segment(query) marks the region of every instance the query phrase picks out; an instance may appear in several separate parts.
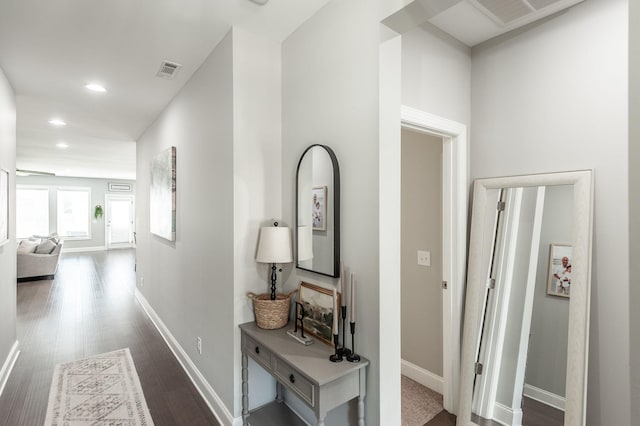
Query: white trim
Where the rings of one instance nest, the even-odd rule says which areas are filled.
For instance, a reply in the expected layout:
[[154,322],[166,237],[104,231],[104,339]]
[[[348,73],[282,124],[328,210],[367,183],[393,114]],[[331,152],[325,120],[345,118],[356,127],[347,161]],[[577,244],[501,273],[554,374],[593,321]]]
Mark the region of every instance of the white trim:
[[497,422],[506,426],[522,426],[523,414],[522,409],[513,409],[502,404],[496,402],[494,409],[494,415],[493,420]]
[[542,389],[525,383],[523,392],[524,396],[542,403],[557,409],[564,412],[566,399],[563,397]]
[[529,271],[527,280],[522,322],[518,352],[518,357],[513,390],[512,407],[522,407],[522,390],[524,386],[526,367],[526,363],[530,334],[536,283],[537,269],[544,211],[546,188],[545,186],[540,186],[537,191],[536,200],[536,208],[532,233],[532,239],[529,263]]
[[[500,221],[499,215],[496,210],[493,231],[495,238],[495,244],[492,249],[497,267],[495,271],[495,288],[492,295],[487,297],[485,319],[482,325],[483,329],[483,342],[479,360],[484,366],[482,375],[476,378],[476,387],[479,391],[474,391],[474,412],[485,418],[493,418],[499,377],[510,304],[510,298],[513,280],[515,257],[520,229],[520,217],[522,198],[522,188],[517,188],[502,197],[507,206]],[[490,217],[494,218],[493,211]]]
[[135,296],[138,301],[145,312],[165,341],[179,363],[196,388],[207,404],[213,414],[222,425],[234,425],[234,418],[220,398],[198,369],[178,342],[168,329],[140,291],[136,288]]
[[[457,403],[459,368],[461,316],[463,291],[466,262],[467,212],[467,169],[468,165],[467,152],[467,126],[457,122],[406,106],[401,105],[401,127],[424,133],[439,135],[443,137],[443,224],[443,260],[442,279],[448,283],[448,290],[442,291],[443,315],[443,405],[446,411],[457,413]],[[400,264],[396,269],[397,279],[389,283],[400,282]],[[381,198],[380,205],[386,205],[388,200]],[[394,324],[399,334],[401,324]],[[386,253],[383,247],[380,252]],[[385,303],[382,297],[380,303]],[[399,203],[395,208],[400,209]],[[393,171],[399,174],[400,170]],[[398,286],[396,292],[400,291]]]
[[1,395],[8,380],[12,370],[20,354],[19,346],[19,342],[16,340],[8,354],[6,359],[0,371],[0,395]]
[[[61,253],[70,253],[87,252],[104,251],[107,249],[106,246],[83,247],[71,248],[65,248],[63,244],[63,247]],[[66,241],[66,237],[64,240]]]
[[438,393],[442,394],[442,391],[444,387],[444,382],[443,378],[421,367],[403,359],[401,362],[401,370],[403,375]]

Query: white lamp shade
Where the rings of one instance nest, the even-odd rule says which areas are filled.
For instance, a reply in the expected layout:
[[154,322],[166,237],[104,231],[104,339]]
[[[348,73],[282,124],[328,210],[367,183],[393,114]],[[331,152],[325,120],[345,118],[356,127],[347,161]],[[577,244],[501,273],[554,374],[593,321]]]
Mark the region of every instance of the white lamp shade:
[[297,253],[297,258],[298,262],[313,259],[312,233],[312,228],[309,226],[299,226],[297,236],[298,240]]
[[262,263],[288,263],[292,262],[291,234],[289,227],[261,227],[260,234],[256,257],[256,261]]

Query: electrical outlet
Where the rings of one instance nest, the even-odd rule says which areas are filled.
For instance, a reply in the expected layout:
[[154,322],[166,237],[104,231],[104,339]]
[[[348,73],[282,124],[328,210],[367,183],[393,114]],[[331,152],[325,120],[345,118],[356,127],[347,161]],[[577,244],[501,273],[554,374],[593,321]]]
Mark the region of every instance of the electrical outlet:
[[418,250],[417,253],[417,261],[418,265],[423,266],[431,266],[430,253],[431,252],[427,251]]
[[202,352],[202,341],[201,337],[198,336],[196,341],[197,349],[198,352],[201,356]]

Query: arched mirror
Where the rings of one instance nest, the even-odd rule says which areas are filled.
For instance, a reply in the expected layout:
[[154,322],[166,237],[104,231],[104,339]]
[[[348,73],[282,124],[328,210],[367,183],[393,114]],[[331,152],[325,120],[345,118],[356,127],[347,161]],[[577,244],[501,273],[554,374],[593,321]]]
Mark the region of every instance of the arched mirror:
[[301,156],[297,167],[296,180],[296,262],[297,268],[332,277],[339,277],[340,241],[340,178],[338,162],[333,150],[327,146],[316,144],[308,147]]
[[591,171],[570,172],[476,180],[474,187],[471,233],[461,368],[460,396],[457,425],[510,425],[537,424],[534,419],[544,418],[544,425],[585,425],[585,418],[591,255],[593,188]]

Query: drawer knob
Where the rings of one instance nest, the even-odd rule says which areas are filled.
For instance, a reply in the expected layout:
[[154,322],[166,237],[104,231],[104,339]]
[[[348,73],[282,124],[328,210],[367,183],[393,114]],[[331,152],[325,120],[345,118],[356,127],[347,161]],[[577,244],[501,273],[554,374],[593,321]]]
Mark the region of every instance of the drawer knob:
[[295,377],[292,373],[289,377],[289,379],[291,383],[295,383]]
[[260,349],[257,345],[255,348],[255,353],[258,354],[260,353]]

